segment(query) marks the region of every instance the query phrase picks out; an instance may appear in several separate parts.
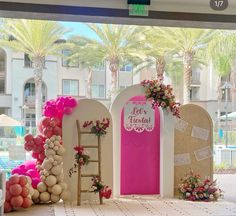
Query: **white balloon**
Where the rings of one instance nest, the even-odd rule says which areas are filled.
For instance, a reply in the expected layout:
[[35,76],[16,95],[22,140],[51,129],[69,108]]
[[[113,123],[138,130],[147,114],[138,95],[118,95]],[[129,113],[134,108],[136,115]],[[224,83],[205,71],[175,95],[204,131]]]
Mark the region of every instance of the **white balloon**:
[[[62,166],[58,165],[57,165],[53,167],[52,168],[51,170],[52,174],[56,175],[60,175],[62,172],[62,168],[63,170]],[[56,162],[55,160],[54,162]]]
[[45,183],[41,182],[39,184],[38,182],[37,189],[39,192],[46,192],[47,191],[47,187]]
[[33,193],[32,198],[33,200],[38,199],[40,194],[38,190],[34,189],[34,195]]
[[57,153],[55,151],[51,149],[47,149],[46,151],[45,149],[45,155],[47,156],[53,155],[51,156],[53,156]]
[[53,175],[48,175],[50,176],[46,177],[45,184],[46,182],[46,185],[50,187],[56,184],[57,180],[57,178]]
[[45,192],[41,193],[39,197],[42,202],[48,202],[50,199],[50,194],[48,192]]
[[51,194],[51,201],[55,203],[59,201],[60,200],[60,196],[53,194]]
[[48,159],[46,159],[44,160],[42,165],[44,169],[49,170],[52,168],[52,164],[50,160]]
[[64,201],[70,200],[69,199],[71,194],[70,193],[68,190],[63,190],[60,196],[60,198]]
[[59,147],[58,146],[54,146],[53,150],[56,151],[60,150],[59,149]]
[[60,182],[59,184],[62,188],[63,190],[67,189],[67,184],[64,182]]
[[63,161],[63,157],[58,155],[54,155],[54,160],[55,160],[59,163],[61,163]]
[[62,146],[58,149],[57,154],[59,155],[63,155],[65,152],[65,148]]
[[62,187],[58,184],[57,184],[53,186],[52,189],[52,193],[56,195],[60,195],[62,192]]

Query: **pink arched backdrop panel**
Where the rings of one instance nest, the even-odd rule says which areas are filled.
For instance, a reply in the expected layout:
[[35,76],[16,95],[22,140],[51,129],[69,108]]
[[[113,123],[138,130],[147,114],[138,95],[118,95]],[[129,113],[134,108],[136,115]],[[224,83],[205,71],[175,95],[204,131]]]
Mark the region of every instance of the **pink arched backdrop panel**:
[[[160,114],[158,109],[155,109],[154,119],[155,125],[152,131],[144,131],[140,133],[133,130],[131,131],[127,131],[124,126],[124,108],[121,114],[121,191],[121,195],[138,194],[160,194]],[[144,96],[135,96],[128,101],[146,101]]]

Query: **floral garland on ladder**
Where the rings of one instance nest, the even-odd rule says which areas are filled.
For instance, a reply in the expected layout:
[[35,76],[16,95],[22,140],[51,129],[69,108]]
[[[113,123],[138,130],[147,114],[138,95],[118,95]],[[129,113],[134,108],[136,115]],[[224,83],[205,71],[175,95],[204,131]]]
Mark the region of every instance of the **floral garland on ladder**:
[[107,199],[110,199],[112,192],[112,190],[107,186],[102,184],[102,183],[99,179],[99,178],[95,176],[91,179],[92,181],[92,191],[90,192],[99,193],[99,196]]
[[69,173],[69,177],[72,177],[72,174],[77,172],[77,170],[78,166],[83,167],[81,166],[88,165],[89,163],[89,161],[90,157],[87,152],[85,152],[84,148],[80,146],[77,146],[73,148],[76,152],[75,156],[75,160],[74,164],[72,168],[70,168]]
[[179,110],[180,103],[178,103],[175,101],[175,97],[173,93],[173,87],[172,89],[170,85],[165,85],[157,80],[145,80],[141,82],[141,84],[145,89],[145,95],[146,99],[151,101],[152,103],[152,107],[154,108],[158,106],[158,107],[162,107],[164,109],[168,112],[173,114],[173,116],[180,117]]

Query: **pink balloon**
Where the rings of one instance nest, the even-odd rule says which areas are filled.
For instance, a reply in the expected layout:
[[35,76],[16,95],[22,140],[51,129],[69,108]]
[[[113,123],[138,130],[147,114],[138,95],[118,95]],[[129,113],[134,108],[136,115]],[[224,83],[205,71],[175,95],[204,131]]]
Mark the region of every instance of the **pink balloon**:
[[33,135],[29,134],[27,134],[24,136],[24,140],[27,142],[33,140]]
[[42,119],[44,120],[40,121],[42,122],[42,126],[45,127],[49,126],[50,124],[50,118],[46,117]]
[[32,178],[32,184],[33,188],[37,188],[38,183],[40,182],[40,178]]
[[33,147],[33,146],[30,142],[26,142],[24,145],[25,150],[28,151],[32,151]]
[[11,185],[20,183],[19,182],[19,177],[16,173],[15,175],[12,175],[9,179],[9,184]]
[[20,178],[19,183],[22,187],[26,185],[28,181],[26,177],[27,176],[20,176]]
[[77,106],[77,102],[74,98],[70,98],[68,102],[68,106],[72,108],[76,107]]
[[29,194],[29,189],[26,187],[22,187],[22,191],[20,195],[24,198],[25,196],[26,198]]
[[23,201],[22,207],[25,208],[29,208],[32,204],[32,200],[28,198],[24,198]]
[[11,185],[9,191],[11,194],[11,195],[16,196],[20,195],[22,191],[22,188],[20,184],[13,184],[15,185]]
[[39,155],[39,153],[35,152],[33,152],[32,155],[33,158],[37,159]]
[[12,211],[13,210],[11,204],[9,202],[5,201],[4,206],[4,213],[7,213]]
[[10,202],[13,207],[16,208],[20,208],[21,207],[23,203],[23,199],[22,196],[14,196],[16,197],[12,197],[11,202]]
[[7,190],[6,191],[6,201],[10,201],[11,197],[12,197],[11,193]]
[[17,174],[21,174],[22,170],[19,168],[14,168],[11,172],[12,175]]
[[50,138],[53,134],[52,130],[48,128],[44,128],[43,133],[46,138]]
[[71,107],[65,107],[64,110],[64,114],[69,115],[71,114],[73,110],[72,109]]
[[60,127],[56,126],[53,131],[54,136],[55,135],[57,135],[61,136],[62,134],[62,129]]
[[29,170],[25,173],[27,174],[31,177],[33,178],[38,177],[38,172],[36,170],[32,169]]

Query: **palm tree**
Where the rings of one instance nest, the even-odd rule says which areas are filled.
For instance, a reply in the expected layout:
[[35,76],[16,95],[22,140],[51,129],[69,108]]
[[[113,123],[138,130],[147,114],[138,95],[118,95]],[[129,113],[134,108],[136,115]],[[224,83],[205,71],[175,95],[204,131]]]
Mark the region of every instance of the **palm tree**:
[[[61,43],[56,43],[63,37],[66,32],[64,28],[60,24],[56,22],[35,20],[7,20],[4,24],[2,28],[7,40],[2,40],[0,43],[11,48],[15,50],[23,52],[29,55],[30,59],[31,59],[34,72],[35,92],[35,105],[36,123],[39,123],[40,119],[42,115],[42,80],[43,72],[45,57],[48,55],[58,55],[65,45]],[[9,37],[11,38],[9,41]]]
[[169,41],[169,42],[173,47],[182,56],[182,60],[184,68],[183,77],[183,103],[185,104],[190,102],[190,90],[191,80],[192,68],[192,64],[194,60],[199,57],[199,51],[200,51],[207,48],[207,44],[211,41],[213,34],[214,36],[214,31],[211,30],[197,29],[163,28],[158,28],[159,32],[161,33],[162,37]]
[[103,24],[105,25],[95,24],[89,24],[86,26],[96,33],[97,37],[93,39],[88,37],[76,36],[77,40],[82,40],[86,42],[86,50],[94,50],[93,55],[91,55],[91,58],[96,58],[100,59],[100,57],[109,64],[109,68],[111,72],[111,96],[113,97],[117,90],[117,81],[119,69],[122,62],[132,61],[133,58],[138,58],[138,51],[142,45],[142,41],[140,39],[140,35],[141,30],[136,26],[116,25],[111,25]]
[[87,43],[80,38],[73,38],[73,36],[70,40],[73,45],[70,51],[71,51],[71,53],[68,57],[69,62],[75,63],[81,65],[81,67],[86,69],[88,70],[87,85],[87,90],[86,97],[88,98],[92,98],[92,76],[94,68],[102,64],[103,60],[103,56],[101,55],[95,55],[96,51],[93,47],[87,47]]
[[[236,57],[236,37],[235,32],[218,30],[212,41],[209,43],[206,55],[207,55],[208,59],[212,62],[213,68],[216,73],[218,77],[217,86],[217,117],[216,126],[219,130],[220,124],[220,116],[221,112],[220,110],[222,98],[222,91],[221,87],[222,83],[222,78],[230,75],[230,73],[233,75],[232,70],[234,67],[234,61]],[[234,100],[235,95],[232,95],[232,100]],[[232,83],[234,84],[233,87],[236,83]]]
[[172,56],[173,56],[174,52],[173,45],[172,47],[170,42],[169,44],[169,41],[164,39],[156,27],[147,27],[144,33],[145,37],[145,41],[144,52],[147,56],[146,61],[148,66],[155,65],[156,71],[156,77],[160,82],[164,82],[163,81],[166,63],[167,58],[171,63],[172,59],[167,57]]

